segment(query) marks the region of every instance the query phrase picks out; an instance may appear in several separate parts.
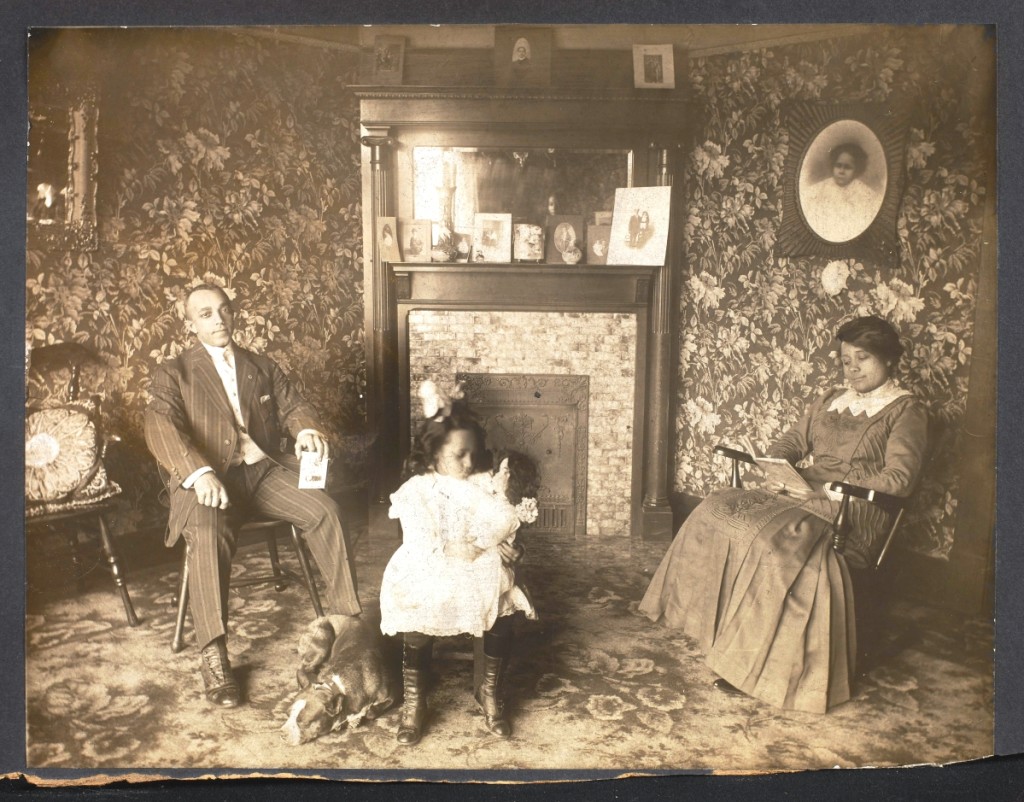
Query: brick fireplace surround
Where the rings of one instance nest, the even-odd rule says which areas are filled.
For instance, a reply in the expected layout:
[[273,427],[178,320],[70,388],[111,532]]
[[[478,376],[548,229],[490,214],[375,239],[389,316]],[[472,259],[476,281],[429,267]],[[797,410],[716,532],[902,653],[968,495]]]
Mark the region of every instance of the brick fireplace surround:
[[623,535],[640,532],[644,454],[647,336],[652,268],[512,265],[405,265],[395,266],[399,358],[400,440],[404,455],[421,414],[414,404],[418,383],[429,378],[448,386],[454,384],[456,373],[589,375],[589,434],[587,442],[586,536]]

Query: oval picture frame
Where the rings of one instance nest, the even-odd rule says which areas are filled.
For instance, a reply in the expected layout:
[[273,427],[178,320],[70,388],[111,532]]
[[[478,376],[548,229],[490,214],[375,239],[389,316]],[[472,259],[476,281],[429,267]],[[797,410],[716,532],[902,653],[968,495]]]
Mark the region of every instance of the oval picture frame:
[[903,157],[906,125],[901,116],[882,105],[847,103],[793,103],[783,110],[783,123],[790,133],[790,149],[784,169],[783,214],[776,247],[778,256],[820,256],[830,258],[868,257],[878,260],[894,260],[898,253],[897,214],[904,183]]

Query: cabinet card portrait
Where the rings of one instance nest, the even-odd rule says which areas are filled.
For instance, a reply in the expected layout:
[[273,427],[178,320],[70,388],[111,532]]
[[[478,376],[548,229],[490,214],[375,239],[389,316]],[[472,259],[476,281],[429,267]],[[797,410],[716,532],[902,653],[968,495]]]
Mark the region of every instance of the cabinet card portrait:
[[598,225],[592,224],[587,226],[586,233],[586,260],[588,264],[606,264],[607,260],[611,228],[611,225]]
[[510,213],[476,213],[473,237],[473,262],[494,262],[511,262],[512,235],[512,218]]
[[398,242],[396,217],[379,217],[377,221],[377,238],[380,257],[382,261],[391,262],[397,262],[402,261],[402,256]]
[[573,263],[578,260],[579,254],[574,261],[571,254],[567,259],[565,254],[575,249],[582,249],[584,238],[583,215],[554,215],[549,218],[546,235],[545,261],[549,263]]
[[660,187],[616,188],[607,264],[658,265],[664,264],[668,239],[670,215],[671,187]]
[[398,226],[402,260],[411,262],[430,261],[431,239],[431,230],[432,222],[429,220],[401,219]]

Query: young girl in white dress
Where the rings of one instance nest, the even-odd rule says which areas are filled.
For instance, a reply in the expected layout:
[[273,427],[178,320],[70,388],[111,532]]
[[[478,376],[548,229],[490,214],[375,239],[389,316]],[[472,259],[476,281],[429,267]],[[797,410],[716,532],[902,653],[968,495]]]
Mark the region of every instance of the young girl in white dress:
[[483,637],[483,672],[476,698],[483,712],[488,731],[503,738],[512,734],[500,696],[512,644],[512,613],[521,610],[535,617],[529,598],[515,585],[513,566],[523,550],[512,541],[521,522],[515,506],[507,499],[508,474],[478,475],[484,456],[484,431],[465,402],[440,396],[431,382],[421,388],[426,418],[405,466],[406,482],[391,497],[390,517],[400,519],[404,541],[386,566],[380,590],[381,630],[388,635],[402,634],[404,699],[397,741],[404,744],[417,743],[422,734],[426,711],[425,683],[428,675],[434,638],[464,634]]

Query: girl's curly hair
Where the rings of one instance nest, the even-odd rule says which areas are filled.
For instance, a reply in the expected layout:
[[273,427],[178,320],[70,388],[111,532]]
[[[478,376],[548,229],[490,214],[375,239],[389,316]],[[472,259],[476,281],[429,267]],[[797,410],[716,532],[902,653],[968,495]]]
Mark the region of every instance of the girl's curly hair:
[[485,445],[486,434],[476,415],[464,400],[459,399],[452,402],[450,413],[443,418],[425,420],[418,432],[413,446],[403,466],[402,482],[414,475],[423,474],[433,469],[436,457],[451,431],[466,430],[474,433],[476,445],[473,457],[474,471],[485,469],[488,460]]

